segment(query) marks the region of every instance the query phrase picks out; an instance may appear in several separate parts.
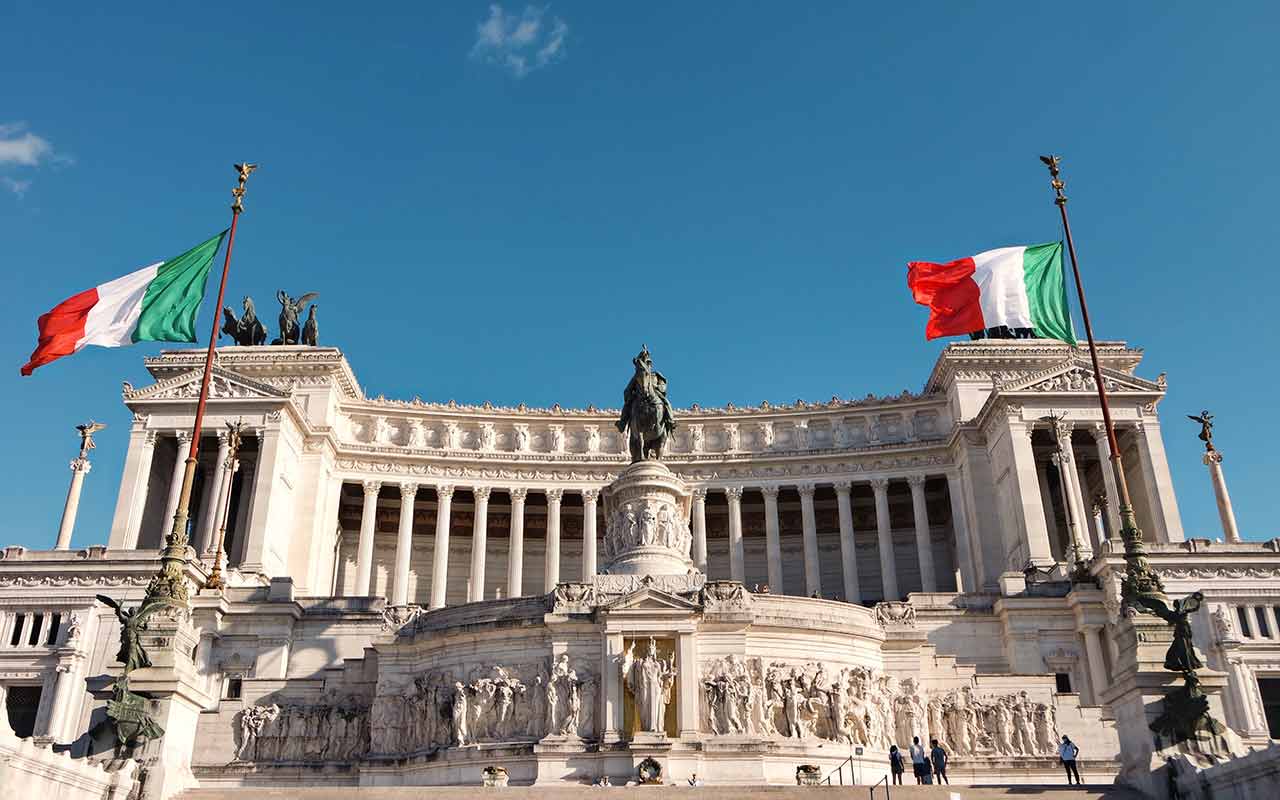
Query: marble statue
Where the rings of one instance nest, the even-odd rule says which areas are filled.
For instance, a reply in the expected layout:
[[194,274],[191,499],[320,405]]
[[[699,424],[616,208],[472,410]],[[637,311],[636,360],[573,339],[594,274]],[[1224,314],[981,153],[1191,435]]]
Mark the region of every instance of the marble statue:
[[631,462],[636,463],[650,457],[661,459],[667,438],[676,428],[673,410],[667,396],[667,382],[664,376],[655,370],[647,347],[642,346],[642,350],[633,360],[635,372],[624,391],[624,405],[615,427],[621,432],[628,432]]
[[622,657],[622,673],[624,685],[632,694],[639,719],[639,729],[644,732],[661,733],[665,731],[665,714],[667,706],[671,699],[671,692],[676,674],[673,655],[667,662],[658,657],[655,638],[650,637],[648,654],[638,660],[634,653],[634,641],[630,644]]
[[265,344],[267,339],[267,332],[265,327],[257,317],[252,297],[245,296],[242,300],[243,313],[238,319],[229,305],[223,307],[224,323],[219,334],[219,338],[224,334],[229,335],[237,346],[259,346]]

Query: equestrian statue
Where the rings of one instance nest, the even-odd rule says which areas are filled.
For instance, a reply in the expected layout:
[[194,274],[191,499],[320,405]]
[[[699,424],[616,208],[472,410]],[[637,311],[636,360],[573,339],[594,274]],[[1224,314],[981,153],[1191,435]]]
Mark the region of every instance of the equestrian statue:
[[660,459],[668,437],[676,428],[673,412],[667,396],[667,382],[664,376],[655,370],[647,347],[642,345],[642,350],[633,360],[635,372],[624,391],[624,405],[616,425],[619,432],[627,432],[631,462],[635,463],[648,458]]
[[243,313],[238,319],[230,306],[223,306],[223,312],[225,320],[220,333],[229,335],[240,346],[259,346],[265,344],[267,337],[267,332],[265,327],[257,317],[252,297],[246,296],[242,300]]

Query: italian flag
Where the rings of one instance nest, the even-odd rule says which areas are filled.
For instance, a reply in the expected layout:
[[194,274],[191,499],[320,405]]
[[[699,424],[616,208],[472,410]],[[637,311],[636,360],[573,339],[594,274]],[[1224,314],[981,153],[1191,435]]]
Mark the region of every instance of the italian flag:
[[37,347],[21,370],[22,375],[30,375],[38,367],[75,352],[90,344],[106,347],[118,347],[144,341],[195,342],[195,319],[203,299],[210,266],[227,231],[223,231],[177,257],[156,263],[74,295],[38,318],[39,337]]
[[1055,339],[1072,344],[1076,342],[1066,298],[1061,242],[1000,248],[946,263],[910,262],[908,266],[908,285],[916,302],[929,307],[931,312],[926,328],[926,339],[973,333],[1000,326],[1033,330],[1037,338]]

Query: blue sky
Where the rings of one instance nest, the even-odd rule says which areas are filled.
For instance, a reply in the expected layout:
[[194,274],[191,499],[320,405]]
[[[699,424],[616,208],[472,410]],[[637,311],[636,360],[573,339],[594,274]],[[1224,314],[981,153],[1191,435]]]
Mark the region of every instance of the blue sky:
[[145,384],[141,358],[160,346],[88,350],[20,379],[18,371],[35,342],[35,317],[71,293],[182,251],[226,225],[233,160],[259,160],[239,229],[229,297],[253,294],[274,319],[274,290],[319,291],[322,341],[345,349],[368,393],[475,402],[616,406],[638,344],[647,341],[678,405],[787,401],[919,390],[943,342],[924,342],[925,311],[912,303],[904,284],[907,259],[951,259],[1001,245],[1057,240],[1061,233],[1039,153],[1060,152],[1097,334],[1146,348],[1145,376],[1168,371],[1170,392],[1160,411],[1187,535],[1219,535],[1210,488],[1188,412],[1212,408],[1242,532],[1252,540],[1276,536],[1273,476],[1280,472],[1273,422],[1280,381],[1276,374],[1274,217],[1280,85],[1274,53],[1280,10],[1275,4],[973,4],[699,3],[407,4],[255,4],[252,10],[135,3],[108,7],[11,1],[0,10],[0,237],[4,244],[0,329],[11,368],[0,372],[0,417],[5,421],[0,544],[52,545],[76,445],[73,425],[91,417],[107,422],[85,490],[75,545],[106,541],[130,419],[118,396],[122,379]]

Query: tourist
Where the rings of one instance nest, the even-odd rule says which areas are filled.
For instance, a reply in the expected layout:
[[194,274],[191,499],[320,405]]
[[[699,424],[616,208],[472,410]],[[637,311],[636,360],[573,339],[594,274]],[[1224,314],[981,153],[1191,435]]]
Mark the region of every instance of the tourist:
[[1080,775],[1077,768],[1076,761],[1079,751],[1078,747],[1071,741],[1067,735],[1063,735],[1061,741],[1059,748],[1059,754],[1068,778],[1068,784],[1072,786],[1072,779],[1073,775],[1075,785],[1083,785]]
[[903,757],[896,745],[891,745],[889,752],[889,757],[893,784],[900,785],[903,783],[902,778],[904,771]]
[[702,779],[699,778],[696,773],[692,773],[688,780],[688,785],[692,787],[697,787],[703,785]]
[[924,747],[920,743],[919,737],[913,737],[913,743],[909,749],[910,756],[912,760],[915,779],[917,784],[922,784],[926,783],[926,778],[930,778],[928,768],[926,765],[926,759]]
[[946,773],[947,754],[939,744],[938,739],[932,739],[930,755],[935,784],[949,784]]

